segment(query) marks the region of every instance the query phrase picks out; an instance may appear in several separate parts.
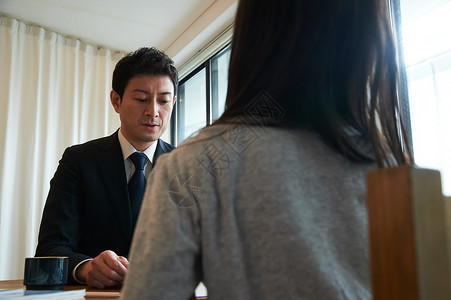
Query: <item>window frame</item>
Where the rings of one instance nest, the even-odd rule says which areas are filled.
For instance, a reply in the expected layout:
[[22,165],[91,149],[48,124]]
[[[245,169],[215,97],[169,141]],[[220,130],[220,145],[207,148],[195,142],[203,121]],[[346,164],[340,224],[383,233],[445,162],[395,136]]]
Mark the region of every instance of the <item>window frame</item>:
[[[205,69],[206,101],[206,126],[211,125],[212,121],[212,106],[215,104],[212,104],[212,61],[217,57],[222,55],[225,51],[230,50],[231,46],[230,42],[223,46],[217,51],[206,59],[193,70],[181,79],[179,82],[177,93],[177,103],[179,100],[179,88],[186,82],[192,78],[204,69]],[[171,125],[171,145],[177,146],[179,143],[178,139],[179,125],[177,121],[178,114],[181,113],[179,106],[181,106],[176,104],[174,108],[170,123]]]

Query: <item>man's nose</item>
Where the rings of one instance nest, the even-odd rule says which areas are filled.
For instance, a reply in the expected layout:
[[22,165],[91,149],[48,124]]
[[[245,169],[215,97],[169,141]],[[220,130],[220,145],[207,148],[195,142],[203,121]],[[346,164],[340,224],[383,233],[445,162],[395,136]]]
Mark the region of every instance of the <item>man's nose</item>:
[[158,116],[158,105],[156,101],[155,100],[151,100],[153,101],[150,101],[146,108],[145,114],[148,115],[153,118]]

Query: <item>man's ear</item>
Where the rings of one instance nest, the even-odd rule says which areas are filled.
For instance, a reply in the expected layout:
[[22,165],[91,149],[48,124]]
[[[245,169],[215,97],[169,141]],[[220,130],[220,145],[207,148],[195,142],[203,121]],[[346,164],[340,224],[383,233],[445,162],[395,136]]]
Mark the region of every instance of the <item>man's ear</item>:
[[117,113],[119,113],[120,106],[121,102],[121,98],[118,93],[113,90],[111,90],[110,95],[110,100],[112,104],[112,105]]

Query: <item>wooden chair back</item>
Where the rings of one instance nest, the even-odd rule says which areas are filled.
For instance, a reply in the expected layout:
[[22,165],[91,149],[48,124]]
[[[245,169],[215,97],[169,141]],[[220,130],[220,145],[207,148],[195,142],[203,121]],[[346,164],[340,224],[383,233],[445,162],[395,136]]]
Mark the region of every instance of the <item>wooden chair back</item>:
[[451,299],[449,264],[448,238],[447,234],[446,207],[442,191],[440,174],[437,170],[424,169],[413,167],[396,167],[398,168],[380,169],[369,172],[367,176],[367,200],[369,223],[370,249],[373,298],[387,300],[393,299],[428,300]]

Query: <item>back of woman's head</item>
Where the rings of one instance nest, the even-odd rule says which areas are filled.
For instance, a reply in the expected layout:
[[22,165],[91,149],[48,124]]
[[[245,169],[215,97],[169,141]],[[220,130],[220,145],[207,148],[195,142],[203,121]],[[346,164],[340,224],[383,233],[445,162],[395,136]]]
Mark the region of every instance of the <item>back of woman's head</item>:
[[[240,0],[236,19],[230,64],[226,110],[219,123],[244,112],[263,91],[283,113],[269,121],[274,123],[308,128],[317,132],[333,147],[348,157],[358,160],[377,160],[380,165],[390,165],[409,162],[410,154],[404,152],[409,148],[399,121],[396,53],[392,35],[388,4],[385,0],[277,0]],[[349,131],[356,132],[373,144],[374,153],[365,153],[349,139]]]

